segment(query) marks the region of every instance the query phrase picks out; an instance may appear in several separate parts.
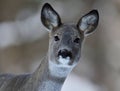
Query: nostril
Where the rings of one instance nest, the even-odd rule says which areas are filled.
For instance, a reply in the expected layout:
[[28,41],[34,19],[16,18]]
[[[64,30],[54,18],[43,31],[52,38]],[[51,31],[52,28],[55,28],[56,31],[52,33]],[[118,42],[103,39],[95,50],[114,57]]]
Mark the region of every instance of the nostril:
[[72,53],[69,51],[65,49],[62,50],[61,49],[58,53],[58,56],[62,56],[64,58],[70,57],[71,58],[72,57]]

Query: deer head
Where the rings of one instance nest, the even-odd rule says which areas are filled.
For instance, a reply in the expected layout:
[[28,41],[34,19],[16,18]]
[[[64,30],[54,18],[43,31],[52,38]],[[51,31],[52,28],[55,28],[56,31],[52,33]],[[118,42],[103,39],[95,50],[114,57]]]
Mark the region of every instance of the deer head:
[[81,50],[82,41],[85,39],[83,38],[94,32],[98,24],[99,16],[97,10],[93,10],[86,14],[81,18],[80,19],[77,24],[66,24],[62,23],[59,14],[49,5],[51,4],[46,3],[43,7],[41,13],[41,20],[43,24],[48,30],[50,34],[49,47],[48,56],[48,60],[53,63],[59,66],[59,65],[63,66],[67,66],[71,67],[75,66],[78,62],[80,58]]

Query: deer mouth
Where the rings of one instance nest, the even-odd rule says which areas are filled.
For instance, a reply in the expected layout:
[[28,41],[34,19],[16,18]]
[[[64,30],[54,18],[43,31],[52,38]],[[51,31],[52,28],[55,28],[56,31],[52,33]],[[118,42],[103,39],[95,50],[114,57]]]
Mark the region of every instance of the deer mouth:
[[64,50],[60,50],[58,53],[58,62],[62,64],[69,64],[71,62],[72,56],[72,52],[69,51],[65,49]]

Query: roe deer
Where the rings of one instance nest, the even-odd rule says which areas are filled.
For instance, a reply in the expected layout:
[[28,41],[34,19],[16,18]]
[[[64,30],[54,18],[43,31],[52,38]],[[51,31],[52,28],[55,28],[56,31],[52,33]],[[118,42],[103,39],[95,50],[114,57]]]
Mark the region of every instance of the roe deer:
[[76,25],[74,24],[66,24],[62,23],[60,18],[58,14],[50,5],[51,4],[45,3],[41,11],[41,20],[43,24],[49,31],[49,36],[50,38],[49,43],[49,47],[48,52],[46,56],[41,62],[39,66],[32,74],[14,75],[6,74],[0,75],[0,91],[60,91],[67,76],[76,65],[80,59],[82,43],[85,37],[86,36],[92,33],[96,28],[98,24],[99,19],[99,15],[97,10],[93,10],[88,13],[81,18]]

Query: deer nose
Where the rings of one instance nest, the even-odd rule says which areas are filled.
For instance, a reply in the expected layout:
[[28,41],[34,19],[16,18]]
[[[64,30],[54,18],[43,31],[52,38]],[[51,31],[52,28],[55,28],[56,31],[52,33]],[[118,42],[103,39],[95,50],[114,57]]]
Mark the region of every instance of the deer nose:
[[58,52],[58,56],[62,56],[63,58],[67,58],[68,57],[72,58],[72,53],[66,49],[63,49]]

